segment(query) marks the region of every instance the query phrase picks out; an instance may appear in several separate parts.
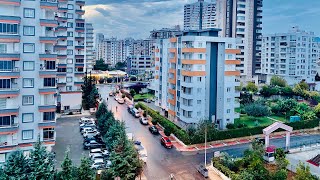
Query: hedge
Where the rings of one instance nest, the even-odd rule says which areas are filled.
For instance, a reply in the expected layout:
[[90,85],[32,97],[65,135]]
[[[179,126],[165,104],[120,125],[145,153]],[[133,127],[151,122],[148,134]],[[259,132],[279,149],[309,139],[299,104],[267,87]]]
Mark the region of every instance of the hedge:
[[[159,124],[166,128],[170,129],[171,133],[172,133],[183,142],[188,145],[192,144],[205,143],[197,141],[193,142],[189,136],[186,131],[182,129],[169,120],[162,116],[156,111],[152,109],[141,103],[136,104],[136,108],[140,108],[147,111],[147,112],[152,118],[157,120]],[[242,128],[217,131],[215,132],[213,136],[209,136],[208,141],[225,140],[225,139],[236,138],[255,135],[262,134],[262,130],[268,126],[257,126],[259,127],[255,127],[251,128],[247,127]],[[305,129],[313,128],[319,126],[319,119],[314,119],[316,120],[305,121],[301,121],[289,123],[284,123],[286,124],[292,127],[293,127],[294,130]],[[279,129],[278,128],[277,132],[281,131],[285,130]]]
[[222,164],[217,160],[213,159],[212,162],[214,167],[216,168],[228,177],[230,177],[232,179],[237,179],[238,175],[233,171],[232,171],[227,167]]

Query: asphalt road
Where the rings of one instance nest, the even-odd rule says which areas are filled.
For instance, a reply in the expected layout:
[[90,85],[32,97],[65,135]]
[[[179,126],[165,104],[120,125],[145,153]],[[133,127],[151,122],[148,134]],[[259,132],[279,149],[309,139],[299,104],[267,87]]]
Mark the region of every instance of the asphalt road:
[[[108,109],[112,109],[117,119],[125,122],[127,129],[126,128],[127,133],[133,133],[136,139],[142,142],[143,146],[147,149],[148,155],[147,163],[144,169],[144,173],[148,179],[169,179],[169,174],[174,174],[176,179],[187,180],[203,179],[195,169],[195,166],[204,161],[204,151],[198,152],[191,152],[183,153],[179,152],[175,149],[166,149],[160,145],[160,136],[153,135],[148,131],[148,127],[140,124],[138,119],[133,117],[132,115],[127,112],[127,107],[125,104],[121,105],[116,102],[113,97],[109,97],[108,93],[111,91],[111,87],[106,85],[99,85],[99,90],[103,99],[107,100]],[[214,151],[226,152],[235,157],[241,157],[244,151],[249,148],[250,144],[242,144],[233,146],[217,148],[213,150],[207,150],[207,163],[209,163]],[[307,136],[291,137],[291,147],[301,146],[303,144],[308,144],[318,142],[320,142],[320,135],[305,135]],[[281,139],[276,139],[270,140],[270,145],[274,145],[277,147],[285,147],[285,138]],[[118,107],[117,112],[116,111],[116,106]]]

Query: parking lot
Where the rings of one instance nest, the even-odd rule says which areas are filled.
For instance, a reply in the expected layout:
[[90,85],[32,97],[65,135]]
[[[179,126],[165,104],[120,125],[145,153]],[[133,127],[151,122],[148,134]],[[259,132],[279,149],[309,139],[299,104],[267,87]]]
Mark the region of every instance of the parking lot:
[[70,157],[72,160],[74,165],[80,165],[82,155],[83,156],[88,156],[89,151],[87,150],[83,150],[83,137],[82,137],[80,132],[79,131],[79,119],[83,116],[71,116],[69,117],[58,118],[57,120],[56,131],[56,144],[53,149],[53,150],[56,154],[56,162],[57,160],[56,166],[59,170],[61,167],[61,163],[63,160],[65,155],[65,151],[66,151],[68,147],[70,150]]

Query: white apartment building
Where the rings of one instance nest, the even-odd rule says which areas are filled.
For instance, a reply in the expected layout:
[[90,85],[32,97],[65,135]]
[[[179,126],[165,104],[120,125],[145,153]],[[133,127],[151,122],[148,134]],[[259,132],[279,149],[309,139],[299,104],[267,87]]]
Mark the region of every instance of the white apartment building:
[[146,79],[147,78],[151,78],[152,73],[153,69],[154,71],[153,60],[151,56],[128,56],[127,59],[127,73],[133,75],[144,75]]
[[123,62],[125,61],[125,57],[123,55],[124,44],[122,40],[117,40],[117,38],[112,38],[108,39],[105,39],[99,43],[98,42],[97,49],[97,56],[98,60],[102,58],[105,62],[105,63],[113,66],[118,62]]
[[236,58],[236,54],[240,52],[236,47],[236,40],[233,38],[224,38],[218,37],[218,29],[205,29],[194,31],[186,31],[181,35],[175,38],[157,40],[155,52],[155,84],[157,88],[155,93],[157,98],[155,104],[160,107],[168,113],[168,118],[177,124],[182,126],[197,123],[202,119],[209,119],[216,124],[218,128],[224,129],[228,123],[234,123],[234,119],[240,116],[233,110],[240,105],[235,99],[241,95],[237,92],[234,87],[241,85],[237,77],[240,76],[240,72],[236,70],[236,65],[241,63]]
[[285,79],[289,85],[293,86],[294,84],[298,83],[303,80],[310,84],[315,83],[315,77],[317,73],[320,50],[320,42],[319,38],[315,36],[314,32],[308,32],[301,30],[297,27],[292,27],[292,29],[286,33],[278,33],[264,36],[262,42],[262,74],[267,75],[267,83],[269,83],[272,76],[276,75],[281,77]]
[[216,18],[215,14],[216,8],[214,3],[203,2],[205,1],[203,0],[198,0],[198,2],[191,4],[186,4],[184,7],[184,30],[198,30],[210,28],[214,28],[216,25]]
[[256,82],[254,83],[262,82],[265,80],[260,76],[261,72],[261,55],[262,33],[262,12],[263,0],[216,0],[216,27],[223,30],[219,32],[219,36],[224,37],[228,37],[237,38],[237,48],[241,50],[241,53],[237,55],[237,60],[241,60],[241,64],[237,65],[237,69],[239,69],[241,73],[241,81],[246,82]]
[[49,151],[55,143],[55,132],[56,116],[55,117],[57,85],[56,83],[57,73],[57,54],[55,44],[57,40],[54,30],[59,25],[55,15],[58,10],[58,5],[57,1],[31,1],[8,0],[0,2],[0,104],[0,163],[4,162],[8,156],[8,153],[16,149],[21,149],[27,156],[30,150],[39,137]]
[[87,72],[89,72],[93,70],[94,62],[95,57],[94,56],[93,37],[93,33],[94,29],[92,23],[86,23],[85,25],[86,31],[85,29],[86,35],[86,56],[85,54],[86,62],[86,68]]

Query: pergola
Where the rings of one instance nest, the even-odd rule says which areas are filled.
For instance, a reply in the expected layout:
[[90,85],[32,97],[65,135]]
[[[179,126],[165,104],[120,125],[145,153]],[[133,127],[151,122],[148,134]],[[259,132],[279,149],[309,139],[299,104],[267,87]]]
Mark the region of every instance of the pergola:
[[287,151],[290,146],[290,133],[292,132],[293,128],[280,122],[277,122],[273,123],[273,124],[269,126],[264,129],[263,128],[263,133],[265,136],[265,146],[266,148],[269,147],[269,135],[273,132],[280,128],[286,130],[286,149]]

